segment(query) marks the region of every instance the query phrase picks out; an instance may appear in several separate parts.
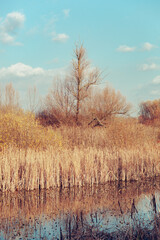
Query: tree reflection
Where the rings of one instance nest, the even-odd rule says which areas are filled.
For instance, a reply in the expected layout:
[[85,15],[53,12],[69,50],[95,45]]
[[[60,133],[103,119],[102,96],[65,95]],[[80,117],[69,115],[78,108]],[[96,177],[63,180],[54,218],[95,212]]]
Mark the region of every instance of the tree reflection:
[[5,193],[0,195],[0,239],[13,239],[20,238],[25,239],[27,238],[32,239],[36,238],[41,239],[122,239],[151,239],[156,236],[160,236],[160,220],[159,211],[160,207],[159,192],[159,181],[155,183],[147,182],[125,184],[121,183],[100,186],[79,188],[58,189],[53,189],[49,191],[37,191],[27,192]]

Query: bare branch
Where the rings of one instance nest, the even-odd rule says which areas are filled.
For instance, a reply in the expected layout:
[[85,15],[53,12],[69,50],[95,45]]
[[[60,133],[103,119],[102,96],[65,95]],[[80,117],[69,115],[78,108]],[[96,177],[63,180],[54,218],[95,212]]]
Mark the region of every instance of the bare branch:
[[89,115],[90,113],[93,117],[97,117],[102,120],[102,119],[106,119],[110,116],[117,115],[124,115],[128,113],[131,107],[131,105],[130,104],[126,102],[126,98],[123,96],[122,96],[120,92],[116,92],[115,90],[110,87],[107,86],[106,88],[99,90],[101,89],[93,89],[95,90],[90,92],[90,97],[86,100],[84,109],[83,110],[84,112],[88,112]]
[[76,100],[76,120],[77,124],[79,120],[79,116],[80,108],[82,104],[81,103],[88,95],[88,91],[90,87],[99,83],[101,79],[101,71],[97,68],[91,69],[89,61],[87,59],[86,55],[86,51],[82,44],[80,46],[76,45],[76,47],[74,51],[74,56],[75,58],[76,59],[72,60],[72,68],[70,81],[68,87],[69,90],[72,95]]

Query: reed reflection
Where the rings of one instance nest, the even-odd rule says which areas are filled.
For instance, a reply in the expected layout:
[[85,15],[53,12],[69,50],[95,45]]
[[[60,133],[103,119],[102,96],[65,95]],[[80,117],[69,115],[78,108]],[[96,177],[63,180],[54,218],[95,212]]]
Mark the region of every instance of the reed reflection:
[[80,237],[83,239],[102,239],[106,237],[109,239],[124,239],[124,232],[126,235],[126,239],[133,239],[138,236],[146,236],[150,239],[149,237],[160,233],[160,219],[159,215],[160,203],[159,199],[160,195],[160,181],[149,182],[133,183],[126,184],[122,183],[96,186],[92,187],[74,188],[57,189],[26,192],[25,191],[14,193],[1,193],[0,198],[0,239],[28,239],[77,239]]

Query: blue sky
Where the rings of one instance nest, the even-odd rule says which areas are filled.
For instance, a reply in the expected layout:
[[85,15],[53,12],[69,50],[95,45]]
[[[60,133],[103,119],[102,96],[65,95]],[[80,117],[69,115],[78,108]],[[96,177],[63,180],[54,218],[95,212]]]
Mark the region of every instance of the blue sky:
[[100,68],[107,75],[103,82],[107,82],[117,90],[120,90],[123,95],[136,107],[141,101],[157,99],[160,95],[160,13],[160,1],[156,0],[109,0],[31,0],[1,0],[0,15],[0,82],[2,85],[11,81],[14,87],[23,95],[29,87],[36,86],[42,96],[48,93],[48,89],[52,86],[55,76],[58,74],[64,75],[68,68],[73,56],[73,51],[76,42],[81,41],[86,49],[88,57],[91,61],[92,65]]

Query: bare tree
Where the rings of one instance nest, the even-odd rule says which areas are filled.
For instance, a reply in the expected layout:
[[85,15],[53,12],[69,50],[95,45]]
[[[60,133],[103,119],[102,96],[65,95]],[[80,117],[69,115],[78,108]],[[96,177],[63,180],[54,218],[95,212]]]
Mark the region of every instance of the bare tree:
[[44,109],[46,109],[49,113],[53,114],[56,118],[63,122],[66,121],[67,121],[73,116],[75,109],[75,100],[71,94],[69,90],[68,81],[68,77],[64,77],[66,78],[64,80],[59,77],[61,76],[57,76],[57,79],[54,81],[53,86],[50,90],[47,96],[46,96]]
[[90,87],[99,83],[101,79],[101,71],[97,68],[91,68],[91,66],[88,60],[87,61],[86,51],[82,44],[80,46],[76,45],[76,47],[74,51],[74,58],[72,61],[71,77],[68,83],[68,89],[71,94],[74,98],[76,102],[76,120],[77,124],[79,120],[79,115],[81,104],[83,101],[88,95],[88,91]]
[[28,105],[28,109],[32,112],[36,112],[36,111],[40,106],[40,99],[39,95],[35,86],[28,89],[27,97],[28,99],[27,101]]
[[5,108],[9,109],[13,109],[14,107],[14,109],[19,107],[19,97],[18,93],[13,87],[12,83],[10,83],[6,85],[5,89],[4,104],[2,104],[6,107]]
[[2,94],[2,86],[0,84],[0,108],[1,108],[3,104],[2,99],[3,95]]
[[128,113],[131,108],[131,104],[127,103],[126,99],[118,90],[116,93],[115,89],[112,88],[108,86],[107,86],[103,89],[94,89],[90,92],[90,96],[86,101],[84,109],[84,112],[89,114],[93,116],[91,117],[97,117],[102,120],[103,119],[104,120],[111,116],[116,115],[124,115]]

